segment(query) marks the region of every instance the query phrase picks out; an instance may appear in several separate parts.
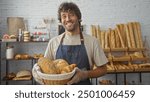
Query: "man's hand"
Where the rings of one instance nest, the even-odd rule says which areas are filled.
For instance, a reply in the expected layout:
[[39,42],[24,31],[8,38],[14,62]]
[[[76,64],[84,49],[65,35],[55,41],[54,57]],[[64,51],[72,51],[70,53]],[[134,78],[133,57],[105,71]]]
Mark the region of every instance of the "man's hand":
[[77,67],[76,72],[74,76],[67,84],[69,85],[74,84],[86,79],[87,77],[88,79],[88,72],[87,71],[83,71],[78,68]]

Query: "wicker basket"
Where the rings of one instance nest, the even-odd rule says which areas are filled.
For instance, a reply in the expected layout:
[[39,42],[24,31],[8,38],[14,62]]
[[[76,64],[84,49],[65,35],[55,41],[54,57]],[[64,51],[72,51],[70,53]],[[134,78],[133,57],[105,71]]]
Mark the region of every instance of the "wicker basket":
[[42,78],[45,85],[63,85],[67,84],[67,83],[72,77],[75,73],[76,67],[72,72],[63,74],[48,74],[42,73],[42,72],[38,70],[37,73],[40,77],[41,78]]

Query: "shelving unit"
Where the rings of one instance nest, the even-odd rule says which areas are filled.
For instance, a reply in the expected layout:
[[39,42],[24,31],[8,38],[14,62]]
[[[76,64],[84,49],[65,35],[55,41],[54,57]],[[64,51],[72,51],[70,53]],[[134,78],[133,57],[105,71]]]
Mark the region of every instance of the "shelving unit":
[[[9,65],[10,60],[11,61],[16,61],[14,62],[19,61],[31,61],[31,68],[33,67],[34,63],[33,64],[34,60],[33,62],[34,59],[32,57],[31,59],[23,60],[17,60],[13,59],[9,60],[5,59],[6,61],[6,75],[8,75],[10,66]],[[6,81],[6,85],[10,84],[9,83],[9,81],[31,81],[31,84],[35,83],[34,82],[33,78],[30,80],[4,80]],[[32,70],[33,69],[31,69],[31,70]]]
[[[128,22],[124,24],[116,24],[115,28],[109,28],[104,30],[100,29],[100,26],[93,25],[91,26],[92,36],[96,37],[99,41],[109,61],[108,65],[107,66],[108,74],[115,74],[116,80],[119,80],[118,79],[118,74],[123,74],[124,76],[124,82],[126,85],[126,74],[129,73],[139,73],[140,77],[140,82],[142,82],[141,73],[149,73],[150,71],[150,64],[149,62],[149,67],[145,66],[141,67],[143,66],[140,64],[148,63],[150,60],[149,56],[148,56],[145,54],[147,50],[145,44],[146,40],[145,38],[143,39],[140,22],[135,22],[135,21],[133,22]],[[116,81],[116,84],[118,84],[117,81]]]
[[[38,60],[32,57],[28,59],[16,59],[15,58],[13,59],[0,58],[2,59],[0,60],[1,62],[4,61],[5,62],[6,70],[5,71],[5,75],[9,75],[7,74],[10,73],[10,69],[11,63],[21,63],[21,64],[25,62],[28,63],[28,62],[25,61],[29,61],[29,64],[28,66],[32,67],[31,68],[31,73],[32,71],[33,66],[36,62]],[[1,42],[1,44],[4,44],[5,48],[2,50],[5,50],[5,49],[9,44],[15,46],[17,46],[17,44],[21,44],[26,43],[26,44],[33,43],[31,44],[37,43],[35,44],[40,43],[46,43],[49,41],[43,41],[45,42],[41,41],[39,42]],[[31,80],[2,80],[1,69],[0,67],[0,78],[1,78],[0,82],[3,81],[4,81],[7,86],[9,83],[9,82],[13,82],[14,81],[14,82],[23,81],[31,81],[32,86],[34,83],[35,85],[35,82],[33,78]],[[0,49],[1,52],[2,49]]]
[[[129,73],[139,73],[139,78],[141,84],[142,82],[142,75],[140,74],[144,73],[148,73],[150,72],[150,68],[142,67],[144,68],[140,67],[142,68],[138,67],[138,64],[139,65],[143,63],[145,63],[149,60],[148,56],[143,55],[143,57],[134,57],[130,54],[132,53],[132,54],[136,52],[138,52],[142,54],[144,54],[144,53],[146,49],[144,48],[133,48],[135,49],[124,48],[122,49],[120,48],[116,49],[117,48],[108,50],[104,49],[104,50],[106,54],[113,58],[107,58],[111,60],[109,60],[109,64],[112,68],[112,70],[110,69],[108,70],[108,74],[115,74],[115,78],[116,82],[115,84],[118,84],[118,74],[123,74],[124,76],[124,84],[126,84],[126,76],[127,78],[126,74]],[[112,54],[115,53],[113,54],[117,53],[118,54],[119,52],[123,53],[123,55],[118,57],[117,55],[117,57]],[[137,66],[138,68],[133,67],[136,66],[133,64],[136,64]],[[123,69],[120,68],[119,70],[119,67],[122,67]]]

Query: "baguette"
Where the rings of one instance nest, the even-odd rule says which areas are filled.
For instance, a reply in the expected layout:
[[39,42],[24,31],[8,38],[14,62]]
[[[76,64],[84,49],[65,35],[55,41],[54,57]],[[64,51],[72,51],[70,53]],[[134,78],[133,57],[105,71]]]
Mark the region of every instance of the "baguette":
[[109,34],[107,30],[105,33],[105,48],[109,48],[108,45],[109,47],[108,43],[109,45],[108,40],[108,34]]
[[128,25],[125,25],[126,32],[127,44],[130,49],[132,47],[131,44],[130,36],[129,29]]
[[141,32],[141,27],[139,22],[136,22],[136,25],[139,38],[138,36],[139,40],[140,46],[140,48],[143,48],[143,45]]
[[132,48],[135,48],[136,47],[135,42],[134,33],[133,35],[133,30],[132,23],[128,23],[129,29],[130,39]]
[[92,24],[91,27],[92,36],[95,36],[94,32],[94,28]]
[[119,37],[117,30],[116,28],[115,31],[115,37],[116,41],[115,39],[116,48],[120,48],[121,46],[121,45]]
[[97,37],[98,34],[97,33],[97,28],[98,27],[94,26],[94,32],[96,39]]
[[101,33],[99,25],[98,25],[97,29],[98,27],[97,32],[97,37],[100,43],[100,46],[102,44]]
[[101,42],[102,48],[105,48],[105,40],[104,42],[105,38],[105,32],[103,31],[101,31],[101,40],[102,44]]
[[137,48],[140,48],[139,36],[138,35],[136,24],[136,22],[133,22],[132,25],[133,25],[133,29],[135,38],[135,43]]
[[115,37],[114,30],[109,31],[111,32],[111,48],[115,48],[116,47],[115,44]]
[[119,28],[119,25],[115,25],[118,27],[116,28],[118,33],[121,44],[122,48],[125,48],[125,45],[121,35],[121,32]]

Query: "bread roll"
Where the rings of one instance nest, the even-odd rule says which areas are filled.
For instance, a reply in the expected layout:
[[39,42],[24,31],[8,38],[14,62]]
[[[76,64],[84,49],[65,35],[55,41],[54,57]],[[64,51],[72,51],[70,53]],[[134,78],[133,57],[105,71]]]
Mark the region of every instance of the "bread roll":
[[58,72],[56,69],[54,64],[52,60],[51,60],[47,58],[43,57],[39,59],[37,63],[39,66],[42,72],[48,74],[57,74]]

